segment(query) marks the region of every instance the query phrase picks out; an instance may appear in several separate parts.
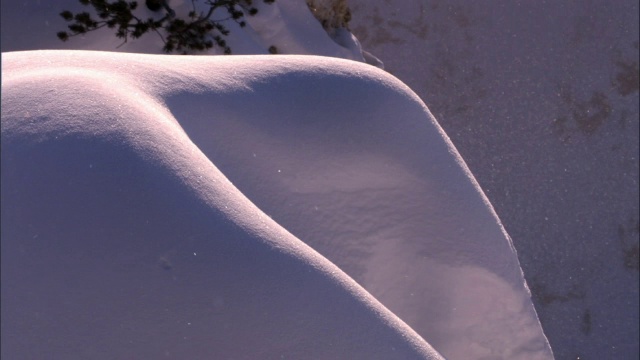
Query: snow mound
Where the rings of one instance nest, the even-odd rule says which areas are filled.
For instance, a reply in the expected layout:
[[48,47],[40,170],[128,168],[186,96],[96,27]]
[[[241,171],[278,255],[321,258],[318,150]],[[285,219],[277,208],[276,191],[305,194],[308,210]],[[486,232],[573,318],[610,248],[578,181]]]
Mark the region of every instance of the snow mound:
[[[229,358],[252,359],[287,358],[436,359],[440,357],[418,336],[340,270],[281,228],[249,202],[189,139],[160,97],[191,93],[212,97],[243,88],[241,78],[215,80],[220,68],[244,68],[257,60],[195,59],[82,52],[27,52],[3,54],[2,106],[2,357],[41,358],[170,358],[193,359]],[[212,117],[190,120],[211,122]]]
[[438,354],[380,301],[449,358],[552,359],[552,355],[538,321],[513,248],[495,213],[450,141],[418,97],[397,79],[369,65],[332,58],[301,56],[184,57],[77,51],[39,51],[2,54],[2,355],[27,357],[138,358],[280,358],[439,358]]

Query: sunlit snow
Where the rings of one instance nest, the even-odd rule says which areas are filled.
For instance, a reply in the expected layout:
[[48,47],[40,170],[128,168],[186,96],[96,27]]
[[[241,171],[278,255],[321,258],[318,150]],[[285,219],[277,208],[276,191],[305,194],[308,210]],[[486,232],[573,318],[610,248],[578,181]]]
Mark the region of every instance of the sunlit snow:
[[[9,357],[86,358],[213,358],[440,358],[435,349],[451,359],[549,359],[553,357],[536,315],[511,240],[466,165],[425,105],[408,87],[384,71],[360,62],[319,56],[231,56],[190,57],[62,50],[2,53],[2,355]],[[272,35],[302,53],[338,56],[354,60],[358,42],[344,54],[330,49],[336,45],[301,2],[281,0],[270,9],[282,18],[272,26],[295,30],[296,39]]]

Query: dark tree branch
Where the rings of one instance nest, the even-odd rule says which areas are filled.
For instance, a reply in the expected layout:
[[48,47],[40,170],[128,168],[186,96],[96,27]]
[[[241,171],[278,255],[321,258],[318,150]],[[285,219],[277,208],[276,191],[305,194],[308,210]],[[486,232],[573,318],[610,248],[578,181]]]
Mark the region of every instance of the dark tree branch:
[[[224,39],[230,32],[222,23],[231,19],[241,26],[245,26],[243,19],[245,13],[254,16],[258,11],[252,4],[252,0],[206,0],[205,3],[209,8],[206,14],[196,15],[195,0],[191,0],[193,10],[189,14],[188,19],[177,18],[174,9],[170,7],[167,0],[146,0],[146,6],[153,11],[164,10],[164,16],[159,19],[150,18],[144,21],[132,13],[138,6],[136,1],[117,0],[113,1],[103,0],[78,0],[83,5],[93,7],[100,20],[95,20],[87,11],[75,14],[66,10],[59,14],[65,21],[69,22],[68,28],[70,32],[63,31],[56,34],[62,41],[66,41],[71,37],[79,35],[105,27],[116,29],[116,37],[125,39],[118,47],[128,42],[129,37],[136,39],[151,31],[155,32],[162,40],[164,44],[163,49],[169,53],[175,51],[186,53],[194,51],[201,51],[211,48],[214,44],[223,49],[225,54],[230,54],[231,50]],[[220,20],[211,20],[212,15],[219,8],[224,8],[230,14],[228,18]],[[263,2],[270,4],[275,0],[263,0]]]

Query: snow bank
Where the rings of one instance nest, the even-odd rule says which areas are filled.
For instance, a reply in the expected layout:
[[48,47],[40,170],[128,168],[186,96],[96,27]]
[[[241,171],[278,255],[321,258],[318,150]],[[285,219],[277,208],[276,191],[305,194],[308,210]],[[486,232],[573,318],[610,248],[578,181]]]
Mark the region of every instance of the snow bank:
[[294,358],[437,358],[437,354],[411,330],[335,266],[307,246],[312,247],[341,268],[439,350],[454,358],[548,359],[552,356],[533,309],[511,242],[468,169],[422,102],[402,83],[380,70],[355,62],[319,57],[297,56],[181,57],[69,51],[43,51],[2,54],[2,237],[3,355],[52,353],[97,358],[104,350],[111,357],[133,354],[155,358],[163,353],[180,358],[216,357],[271,358],[282,355]]
[[[237,190],[185,134],[179,122],[210,124],[212,131],[219,120],[215,113],[202,113],[200,117],[176,120],[171,113],[179,108],[165,105],[168,99],[188,94],[213,100],[235,92],[242,94],[261,78],[260,74],[281,71],[295,64],[299,72],[305,72],[301,59],[283,59],[273,63],[261,58],[197,58],[130,55],[109,53],[46,51],[2,54],[2,356],[7,358],[90,359],[145,358],[209,359],[213,358],[262,359],[288,358],[433,359],[441,358],[421,338],[336,267],[270,219]],[[323,61],[310,62],[309,69],[329,70]]]

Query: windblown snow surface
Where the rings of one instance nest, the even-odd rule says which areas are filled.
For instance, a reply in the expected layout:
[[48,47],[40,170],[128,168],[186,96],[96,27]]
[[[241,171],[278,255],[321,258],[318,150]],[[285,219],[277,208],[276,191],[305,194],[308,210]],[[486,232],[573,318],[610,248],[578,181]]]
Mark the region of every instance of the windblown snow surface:
[[[512,244],[492,208],[451,142],[421,101],[409,88],[387,73],[359,62],[312,56],[276,56],[188,57],[64,50],[2,53],[2,356],[17,358],[150,358],[202,359],[343,358],[379,359],[440,358],[435,349],[449,359],[547,359],[554,358],[539,323]],[[294,53],[327,55],[365,61],[356,38],[343,32],[338,46],[299,2],[281,0],[261,13],[270,19],[252,18],[247,31],[233,31],[237,53],[262,53],[271,42]],[[42,33],[62,29],[50,12],[72,7],[69,0],[59,9],[50,4],[3,3],[3,51],[62,47],[55,37],[42,41]],[[64,45],[99,50],[116,48],[112,33],[98,32]],[[155,53],[161,44],[131,41],[118,50]],[[29,30],[10,37],[4,26],[26,24]]]
[[409,324],[426,330],[421,335],[453,358],[550,358],[550,352],[533,309],[513,248],[493,211],[450,142],[419,99],[404,85],[384,72],[360,63],[321,57],[181,57],[70,51],[4,53],[2,68],[2,351],[5,356],[51,357],[159,357],[165,353],[177,358],[219,357],[266,358],[284,357],[437,358],[429,346],[341,271],[311,249],[304,242],[336,263]]

